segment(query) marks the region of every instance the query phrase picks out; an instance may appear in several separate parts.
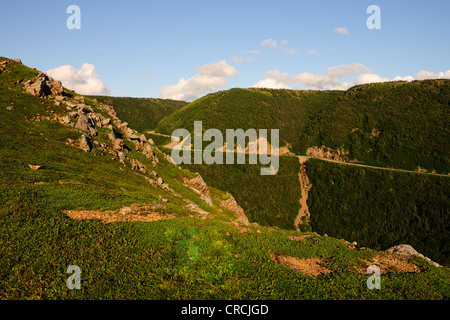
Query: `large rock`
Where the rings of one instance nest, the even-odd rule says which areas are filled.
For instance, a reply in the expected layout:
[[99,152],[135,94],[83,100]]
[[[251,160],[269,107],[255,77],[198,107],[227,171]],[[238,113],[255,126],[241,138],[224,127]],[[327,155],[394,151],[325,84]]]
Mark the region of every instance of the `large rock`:
[[221,205],[222,206],[227,209],[231,211],[236,213],[238,216],[238,220],[237,218],[236,222],[246,225],[249,225],[249,221],[243,210],[235,200],[233,196],[229,193],[227,193],[228,197],[226,200],[222,199],[219,200]]
[[210,197],[209,189],[207,185],[204,181],[200,174],[198,174],[193,178],[189,179],[185,178],[184,182],[200,195],[200,196],[208,205],[213,206],[212,201]]
[[49,77],[45,74],[41,72],[33,79],[29,80],[24,83],[25,91],[30,94],[41,97],[44,97],[48,95],[53,95],[58,96],[63,94],[64,90],[62,85],[60,81],[56,81]]
[[89,152],[90,151],[92,146],[90,140],[90,139],[87,135],[83,133],[80,138],[78,142],[79,142],[79,148],[84,151],[87,152]]
[[121,139],[122,137],[120,133],[116,131],[114,127],[111,129],[111,133],[108,136],[110,140],[114,141],[118,139]]
[[426,260],[433,265],[437,267],[441,266],[427,257],[418,252],[411,246],[407,244],[402,244],[400,245],[394,246],[386,250],[386,252],[393,254],[395,254],[403,257],[407,259],[410,259],[414,257],[419,257]]
[[72,118],[68,115],[66,115],[60,118],[60,122],[64,124],[65,125],[72,126],[73,128],[74,124],[71,119]]
[[94,126],[92,119],[87,116],[88,115],[82,114],[81,114],[75,126],[76,128],[88,133],[89,133],[89,135],[93,136],[97,135],[97,132]]

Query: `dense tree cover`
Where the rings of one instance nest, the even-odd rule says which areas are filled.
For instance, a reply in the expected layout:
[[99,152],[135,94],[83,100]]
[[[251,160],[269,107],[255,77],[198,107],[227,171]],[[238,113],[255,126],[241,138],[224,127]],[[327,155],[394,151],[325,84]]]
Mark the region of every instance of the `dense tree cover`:
[[205,181],[208,185],[231,193],[239,204],[244,210],[250,222],[256,222],[261,225],[270,226],[276,226],[288,229],[295,229],[294,220],[298,213],[300,207],[299,202],[301,195],[300,184],[298,174],[300,166],[297,158],[287,157],[281,157],[279,170],[276,175],[262,176],[260,172],[261,165],[239,164],[185,165],[190,171],[200,173]]
[[183,101],[172,100],[168,99],[141,98],[121,97],[98,96],[91,96],[100,102],[114,106],[115,111],[120,119],[129,123],[130,127],[141,132],[155,129],[159,121],[166,116],[186,105],[187,103]]
[[289,143],[296,154],[305,154],[308,147],[324,145],[334,149],[342,147],[350,152],[348,157],[367,164],[413,170],[420,167],[446,174],[450,172],[450,143],[448,138],[450,131],[450,80],[424,80],[425,81],[379,83],[357,86],[345,91],[301,91],[278,89],[234,89],[214,93],[201,98],[189,104],[161,120],[157,127],[157,131],[168,134],[178,127],[192,130],[194,121],[203,120],[203,129],[216,128],[223,131],[229,128],[268,128],[279,128],[281,144]]
[[308,204],[311,214],[311,221],[312,229],[319,233],[358,242],[362,246],[384,249],[391,246],[405,243],[412,245],[415,249],[434,260],[444,265],[450,265],[450,252],[449,248],[450,236],[449,228],[450,224],[449,214],[450,202],[450,179],[445,177],[372,169],[335,164],[317,160],[309,160],[306,164],[309,178],[313,186],[309,193]]

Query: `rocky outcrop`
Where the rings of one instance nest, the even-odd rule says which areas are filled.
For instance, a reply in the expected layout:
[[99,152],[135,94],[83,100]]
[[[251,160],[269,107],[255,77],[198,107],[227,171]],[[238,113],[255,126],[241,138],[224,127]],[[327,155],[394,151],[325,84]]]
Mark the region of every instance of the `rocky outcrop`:
[[333,149],[325,146],[317,147],[319,146],[314,146],[309,148],[308,148],[306,152],[307,157],[318,158],[337,161],[344,162],[360,162],[357,160],[350,160],[348,157],[349,151],[345,150],[342,146],[342,148]]
[[90,151],[92,146],[91,143],[90,139],[86,134],[82,134],[79,140],[79,148],[82,150],[86,152],[88,152]]
[[60,81],[56,81],[49,77],[44,73],[40,72],[35,78],[27,81],[23,85],[26,92],[35,96],[41,97],[45,97],[49,95],[53,95],[58,96],[63,94],[64,89]]
[[185,185],[199,194],[202,199],[209,205],[212,206],[212,201],[210,195],[208,186],[206,184],[200,174],[197,173],[195,177],[190,179],[186,178],[184,178]]
[[97,131],[95,128],[95,126],[93,121],[91,118],[84,114],[81,114],[78,119],[77,124],[76,122],[75,128],[79,129],[87,133],[89,133],[90,136],[95,136],[97,135]]
[[245,225],[249,225],[250,224],[248,219],[243,209],[239,205],[234,198],[230,193],[227,193],[227,199],[220,199],[219,201],[222,207],[235,213],[238,215],[238,219],[235,222]]
[[409,260],[413,258],[414,257],[419,257],[426,260],[427,261],[431,264],[437,267],[442,267],[439,264],[431,260],[430,258],[426,257],[418,252],[411,246],[407,244],[402,244],[400,245],[394,246],[386,250],[387,253],[389,253],[397,255],[405,258]]
[[17,63],[22,64],[21,60],[19,59],[6,59],[0,62],[0,74],[6,70],[6,66],[11,63]]

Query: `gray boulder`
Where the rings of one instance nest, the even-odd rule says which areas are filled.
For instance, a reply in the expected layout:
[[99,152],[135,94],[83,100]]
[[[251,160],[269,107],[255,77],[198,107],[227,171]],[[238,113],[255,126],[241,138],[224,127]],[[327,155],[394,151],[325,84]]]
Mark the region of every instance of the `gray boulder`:
[[386,250],[386,252],[398,255],[403,257],[407,259],[410,259],[414,257],[419,257],[424,259],[433,265],[437,267],[441,267],[439,264],[433,261],[429,258],[416,251],[413,247],[407,244],[403,244],[395,246],[394,246]]
[[90,139],[87,135],[83,133],[79,140],[79,148],[82,150],[86,152],[89,152],[91,149],[91,144]]
[[75,126],[76,128],[88,133],[92,136],[98,135],[97,134],[97,132],[94,126],[92,119],[90,119],[87,115],[83,114],[81,114]]

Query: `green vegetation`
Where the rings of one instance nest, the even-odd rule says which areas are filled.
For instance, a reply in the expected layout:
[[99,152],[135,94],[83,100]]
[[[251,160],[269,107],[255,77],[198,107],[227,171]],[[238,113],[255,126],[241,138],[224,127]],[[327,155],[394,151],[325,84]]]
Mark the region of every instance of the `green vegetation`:
[[119,97],[101,96],[90,96],[99,102],[113,106],[117,114],[120,119],[127,122],[134,129],[140,132],[143,132],[155,129],[158,123],[161,119],[179,109],[187,104],[186,102],[182,101],[166,99],[144,98]]
[[[237,226],[232,223],[236,218],[235,214],[218,206],[216,199],[212,208],[182,183],[183,179],[192,177],[192,172],[182,170],[166,161],[162,153],[155,151],[159,161],[156,168],[131,145],[126,157],[140,160],[149,170],[155,170],[181,197],[152,186],[134,171],[95,148],[89,153],[65,144],[68,139],[78,139],[80,132],[51,120],[31,121],[31,117],[68,113],[63,105],[58,106],[50,99],[38,98],[24,93],[20,81],[33,78],[38,72],[12,62],[0,76],[0,299],[448,299],[450,295],[450,270],[435,267],[418,258],[412,261],[420,269],[420,273],[391,272],[382,275],[382,290],[369,290],[366,286],[367,275],[365,271],[372,258],[380,253],[370,249],[352,250],[343,242],[335,238],[265,226]],[[167,211],[173,218],[151,222],[118,222],[106,224],[96,220],[75,220],[68,217],[62,210],[113,210],[134,204],[161,204],[160,196],[167,198]],[[276,257],[317,258],[331,272],[314,278],[274,261]],[[286,200],[294,208],[298,199],[298,189],[281,189],[280,194],[267,182],[261,182],[273,195],[267,203]],[[287,158],[281,161],[280,178],[292,185],[297,176],[298,162]],[[81,267],[81,290],[66,289],[67,269],[71,264]],[[187,199],[210,213],[204,220],[184,208]],[[98,128],[98,134],[94,139],[99,143],[108,143],[109,128]],[[267,223],[285,223],[293,217],[281,214],[280,219],[269,220],[270,211],[266,210]],[[249,184],[259,184],[255,168],[250,167]],[[245,179],[240,171],[245,172],[243,165],[234,169],[233,179]],[[224,199],[224,191],[210,187],[210,194]],[[102,112],[93,100],[88,100],[96,112]],[[38,170],[30,170],[29,164],[43,166]],[[302,240],[292,240],[292,236],[309,236]],[[281,199],[281,193],[289,196]]]
[[348,158],[358,160],[366,164],[412,170],[416,170],[419,166],[430,171],[435,170],[439,173],[450,174],[450,120],[450,80],[425,80],[423,81],[379,83],[357,86],[345,91],[305,91],[262,89],[233,89],[210,94],[189,104],[161,120],[157,127],[157,131],[170,135],[175,128],[185,128],[191,131],[195,120],[203,121],[203,129],[216,128],[222,131],[229,128],[255,128],[280,129],[280,144],[289,143],[294,153],[305,155],[309,147],[323,145],[334,149],[343,148],[349,152]]
[[446,266],[450,265],[450,223],[449,218],[450,198],[450,179],[445,177],[388,171],[342,165],[311,159],[306,164],[309,178],[313,186],[309,193],[308,204],[311,214],[311,222],[313,230],[321,234],[325,233],[331,236],[357,242],[361,245],[379,249],[385,249],[394,245],[405,243],[409,244],[426,256]]
[[206,183],[218,189],[226,191],[231,193],[239,204],[244,210],[250,222],[256,222],[261,225],[270,226],[276,226],[286,229],[295,229],[294,220],[298,214],[300,206],[299,201],[301,196],[300,185],[298,174],[300,166],[297,158],[289,157],[280,157],[280,164],[278,174],[271,176],[264,176],[260,174],[261,165],[239,164],[234,164],[222,165],[216,164],[208,165],[204,164],[200,165],[183,165],[191,171],[200,173]]

